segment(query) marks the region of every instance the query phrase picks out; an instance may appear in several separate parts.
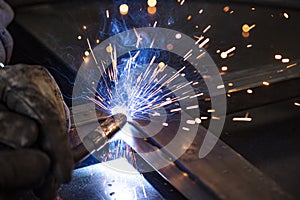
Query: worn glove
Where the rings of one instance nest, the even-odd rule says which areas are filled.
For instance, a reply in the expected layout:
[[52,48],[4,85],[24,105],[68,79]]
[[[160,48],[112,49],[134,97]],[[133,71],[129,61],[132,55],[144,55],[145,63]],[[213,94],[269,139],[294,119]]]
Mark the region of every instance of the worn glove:
[[6,29],[7,25],[13,20],[14,14],[11,8],[5,1],[1,0],[0,1],[0,61],[2,64],[0,65],[7,64],[9,61],[12,53],[13,47],[13,41],[11,36],[7,30]]
[[20,64],[13,66],[7,66],[0,69],[0,163],[0,193],[6,193],[20,189],[33,189],[36,195],[43,199],[54,199],[57,190],[61,184],[70,181],[73,167],[73,160],[68,142],[67,131],[67,125],[68,111],[64,103],[59,89],[53,78],[46,69],[40,66],[32,66]]

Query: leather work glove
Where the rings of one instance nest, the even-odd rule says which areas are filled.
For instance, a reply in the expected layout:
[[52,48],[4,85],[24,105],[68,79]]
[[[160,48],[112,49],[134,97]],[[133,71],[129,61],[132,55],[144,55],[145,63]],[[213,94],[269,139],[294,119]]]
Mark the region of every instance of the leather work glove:
[[0,65],[7,64],[9,61],[12,53],[13,47],[13,41],[11,36],[7,30],[6,28],[9,23],[13,20],[14,14],[12,9],[11,8],[5,1],[1,0],[0,1],[0,61],[2,64]]
[[68,142],[68,124],[66,119],[68,119],[68,110],[64,103],[59,89],[53,78],[46,69],[40,66],[34,66],[19,64],[19,65],[0,67],[0,167],[0,200],[2,195],[7,195],[11,192],[27,189],[34,192],[39,198],[51,200],[55,198],[56,192],[61,184],[70,181],[73,167],[73,159]]

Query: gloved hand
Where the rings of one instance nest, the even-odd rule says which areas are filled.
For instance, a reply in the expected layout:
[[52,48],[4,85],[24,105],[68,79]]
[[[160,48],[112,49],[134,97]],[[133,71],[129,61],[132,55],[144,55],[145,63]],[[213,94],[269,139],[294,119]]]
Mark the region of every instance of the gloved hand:
[[73,158],[69,147],[67,133],[67,125],[68,111],[64,103],[59,89],[52,77],[45,68],[38,66],[32,66],[20,64],[13,66],[7,66],[0,69],[0,163],[0,192],[5,193],[25,188],[34,190],[36,195],[43,199],[54,199],[56,191],[61,184],[70,181],[73,167]]
[[11,36],[7,30],[6,29],[7,25],[11,22],[14,16],[14,14],[11,8],[7,3],[2,0],[0,0],[0,62],[3,64],[7,64],[9,61],[12,53],[13,47],[13,41]]

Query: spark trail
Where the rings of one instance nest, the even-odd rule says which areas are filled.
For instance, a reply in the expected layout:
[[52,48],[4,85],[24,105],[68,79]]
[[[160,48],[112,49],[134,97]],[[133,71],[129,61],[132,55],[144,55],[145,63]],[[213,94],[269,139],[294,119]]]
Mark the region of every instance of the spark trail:
[[[189,99],[194,91],[191,91],[185,88],[193,85],[195,81],[182,82],[182,78],[185,74],[186,66],[183,66],[176,71],[172,73],[168,70],[169,66],[163,62],[156,63],[157,57],[156,55],[152,56],[148,59],[150,63],[141,63],[140,61],[145,55],[149,56],[150,54],[143,52],[145,50],[140,50],[133,53],[129,57],[124,59],[119,64],[117,57],[117,47],[110,44],[107,49],[112,63],[106,70],[103,63],[98,67],[102,74],[99,84],[90,88],[89,91],[95,94],[95,98],[87,96],[86,98],[95,103],[101,111],[112,114],[121,113],[125,113],[130,120],[139,119],[145,119],[145,116],[161,114],[157,110],[168,107],[172,108],[177,107],[180,100]],[[94,55],[89,43],[91,54],[96,64],[100,63]],[[173,92],[180,91],[183,96],[175,96]],[[136,33],[136,38],[140,37],[138,33]],[[140,41],[138,38],[136,46],[137,45]]]

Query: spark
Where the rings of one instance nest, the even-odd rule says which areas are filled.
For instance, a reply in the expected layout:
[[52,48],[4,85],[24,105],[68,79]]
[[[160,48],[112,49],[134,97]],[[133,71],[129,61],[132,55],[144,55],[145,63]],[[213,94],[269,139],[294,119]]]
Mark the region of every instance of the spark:
[[288,13],[284,12],[283,15],[285,19],[288,19],[289,17]]
[[148,0],[147,3],[149,7],[155,7],[157,3],[157,1],[155,0]]
[[192,19],[192,15],[189,15],[187,18],[188,22],[189,21]]
[[178,108],[170,110],[171,114],[173,112],[177,112],[183,110],[181,108]]
[[154,15],[156,13],[157,9],[154,5],[154,7],[150,7],[150,5],[147,9],[147,11],[150,15]]
[[217,111],[213,109],[212,109],[207,110],[208,113],[213,113]]
[[204,40],[204,36],[199,36],[201,37],[193,36],[198,39],[195,43],[195,44],[199,44],[199,43],[203,38]]
[[183,58],[184,58],[184,62],[185,61],[191,56],[192,56],[193,49],[192,49],[186,53]]
[[228,86],[231,87],[234,85],[234,84],[230,82],[229,84],[228,82]]
[[273,57],[277,60],[281,60],[282,59],[282,55],[278,54],[277,54]]
[[84,54],[85,56],[89,56],[90,55],[89,51],[85,51]]
[[242,36],[245,38],[247,38],[251,35],[249,34],[251,33],[242,31]]
[[121,4],[119,8],[121,16],[122,15],[127,15],[129,10],[129,8],[127,4]]
[[190,99],[195,98],[201,96],[205,95],[203,94],[205,93],[200,93],[189,97]]
[[106,17],[109,18],[110,16],[109,10],[106,10]]
[[[89,39],[87,39],[87,43],[90,51],[94,60],[97,65],[98,65],[98,62],[95,56],[90,43]],[[86,57],[87,56],[90,54],[87,50],[85,53]]]
[[289,63],[290,62],[289,58],[282,58],[282,63]]
[[235,121],[244,122],[251,122],[252,120],[252,118],[240,117],[235,117],[231,120]]
[[242,31],[246,33],[250,31],[252,29],[256,27],[256,25],[254,24],[250,26],[248,24],[244,24],[242,27]]
[[182,35],[179,33],[178,32],[175,36],[176,39],[181,39]]
[[263,81],[263,85],[268,86],[270,85],[270,83],[266,81]]
[[157,65],[161,68],[165,67],[165,63],[163,62],[161,62]]
[[228,67],[226,66],[224,66],[220,69],[223,71],[227,71],[228,69]]
[[83,39],[82,38],[82,36],[80,35],[76,38],[79,40]]
[[285,67],[288,69],[294,67],[298,65],[298,63],[293,63],[295,64],[291,64]]
[[201,48],[205,46],[210,40],[211,39],[207,38],[199,45],[199,48]]
[[187,120],[186,123],[189,124],[194,125],[196,123],[195,120]]
[[184,127],[181,128],[185,131],[190,131],[190,128]]
[[170,52],[174,47],[172,44],[168,44],[167,47],[167,48]]
[[106,51],[107,53],[111,53],[112,51],[112,49],[111,45],[109,45],[106,47]]
[[206,33],[211,27],[211,25],[208,25],[203,31],[203,33]]
[[285,71],[282,69],[279,70],[277,70],[277,73],[281,73]]
[[247,89],[247,93],[250,94],[254,93],[253,92],[253,90],[249,89]]
[[198,13],[201,14],[202,14],[204,10],[202,9],[200,9]]
[[136,30],[135,28],[133,29],[137,38],[136,48],[138,48],[140,43],[142,40],[141,36],[140,35]]
[[296,102],[293,104],[298,107],[300,107],[300,103]]
[[251,122],[252,120],[253,119],[249,117],[249,113],[247,112],[245,115],[245,117],[233,117],[232,119],[233,121],[246,122]]
[[236,47],[233,47],[229,49],[228,50],[223,52],[220,54],[221,58],[226,59],[230,53],[231,53],[236,50]]
[[195,118],[195,122],[198,124],[200,124],[202,122],[200,118]]
[[168,123],[165,122],[161,124],[164,125],[162,126],[168,127]]
[[221,84],[223,85],[219,85],[218,84],[217,89],[221,89],[225,88],[225,85]]
[[250,48],[254,45],[250,44],[249,44],[245,47]]
[[186,107],[187,110],[196,109],[200,107],[197,105],[193,105],[195,106],[190,106]]
[[188,175],[189,174],[185,172],[181,174],[184,176],[187,177]]
[[221,118],[216,116],[212,116],[212,119],[215,120],[220,120]]
[[225,6],[223,9],[223,10],[225,13],[229,11],[230,9],[230,7],[229,6]]

